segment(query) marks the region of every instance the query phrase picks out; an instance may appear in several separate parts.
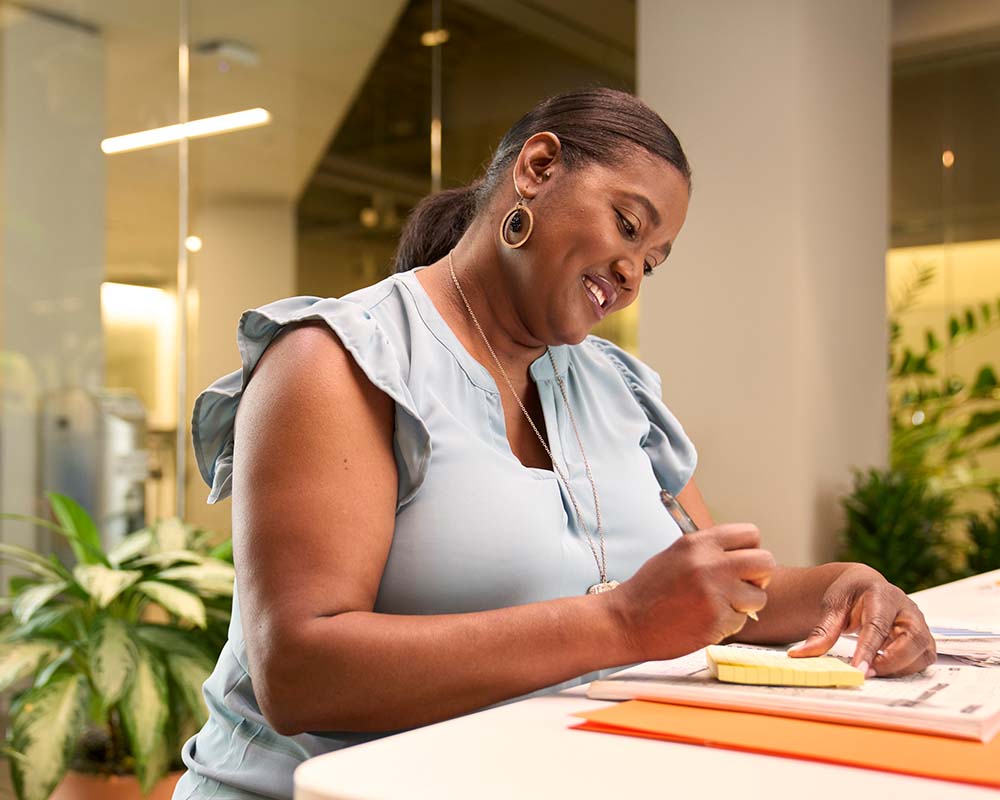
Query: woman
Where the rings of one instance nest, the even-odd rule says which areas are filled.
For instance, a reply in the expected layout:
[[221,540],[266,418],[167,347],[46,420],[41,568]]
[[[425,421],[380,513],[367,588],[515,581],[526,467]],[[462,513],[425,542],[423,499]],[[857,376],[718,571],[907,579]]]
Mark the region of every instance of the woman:
[[[691,171],[676,137],[656,114],[629,94],[600,89],[570,93],[542,102],[507,132],[481,182],[426,199],[407,222],[397,256],[398,274],[341,299],[292,298],[244,314],[238,333],[244,369],[218,381],[198,399],[194,421],[195,448],[214,501],[232,492],[237,588],[229,642],[205,688],[212,719],[184,748],[188,772],[175,797],[289,797],[292,769],[305,757],[581,680],[626,663],[675,657],[729,637],[765,644],[806,639],[795,655],[820,655],[845,631],[860,632],[854,663],[873,675],[898,675],[922,669],[934,659],[933,641],[916,606],[869,567],[841,563],[800,570],[776,567],[752,524],[714,525],[693,479],[695,450],[661,399],[657,374],[609,342],[587,335],[599,319],[636,301],[643,278],[660,271],[687,215]],[[678,496],[703,531],[682,537],[658,499],[662,487]]]

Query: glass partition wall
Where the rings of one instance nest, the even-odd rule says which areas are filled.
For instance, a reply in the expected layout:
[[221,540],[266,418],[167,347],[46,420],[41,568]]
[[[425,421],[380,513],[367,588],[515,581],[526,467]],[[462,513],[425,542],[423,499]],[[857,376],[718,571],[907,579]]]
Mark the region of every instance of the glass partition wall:
[[[0,511],[47,516],[42,491],[69,493],[103,521],[105,534],[111,541],[142,525],[148,516],[173,513],[174,441],[178,416],[176,397],[176,288],[178,205],[178,148],[159,147],[111,156],[101,150],[101,141],[114,134],[144,130],[177,122],[177,6],[149,0],[127,4],[54,0],[30,4],[3,3],[0,42],[3,86],[0,115],[3,196],[0,298]],[[62,539],[19,522],[0,521],[0,540],[44,551],[60,548]]]
[[[890,313],[898,327],[892,405],[906,442],[929,444],[927,463],[948,467],[935,477],[944,488],[973,489],[961,492],[962,510],[983,510],[990,502],[988,494],[974,490],[1000,480],[1000,398],[996,380],[1000,367],[1000,157],[996,132],[1000,123],[1000,44],[993,43],[941,54],[905,60],[894,65],[892,109],[892,226],[887,278]],[[911,448],[899,454],[920,452]]]
[[[0,511],[45,515],[44,491],[70,493],[97,517],[109,543],[146,522],[176,514],[226,535],[230,531],[229,502],[210,507],[190,449],[188,422],[194,398],[209,382],[240,365],[234,332],[242,310],[293,294],[338,296],[388,275],[402,222],[421,196],[474,179],[506,128],[541,97],[587,84],[634,89],[634,2],[595,3],[464,0],[373,0],[363,6],[322,0],[130,0],[40,0],[29,3],[1,3],[2,74],[3,253],[0,268]],[[0,539],[45,552],[59,546],[44,530],[0,521]],[[635,349],[635,312],[609,321],[601,333]]]

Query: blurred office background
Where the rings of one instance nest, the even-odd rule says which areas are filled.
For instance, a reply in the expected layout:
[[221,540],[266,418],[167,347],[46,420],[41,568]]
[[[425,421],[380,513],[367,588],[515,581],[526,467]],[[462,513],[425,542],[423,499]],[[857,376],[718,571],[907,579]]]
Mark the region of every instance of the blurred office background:
[[[422,195],[473,179],[508,126],[540,98],[585,84],[635,90],[675,128],[693,163],[695,188],[688,224],[664,273],[648,282],[640,305],[608,321],[600,332],[637,352],[663,374],[665,397],[700,447],[699,483],[718,519],[756,520],[780,559],[805,565],[834,555],[839,497],[850,488],[851,470],[887,460],[886,290],[906,281],[915,263],[936,265],[928,287],[909,311],[908,333],[1000,296],[1000,3],[995,0],[769,0],[753,4],[721,0],[344,0],[35,0],[0,3],[0,172],[3,182],[0,227],[0,510],[38,514],[46,488],[73,494],[101,519],[111,540],[154,519],[176,514],[227,535],[230,503],[210,507],[189,446],[192,399],[213,379],[238,367],[235,327],[241,311],[292,294],[339,295],[387,276],[402,221]],[[107,138],[253,109],[267,110],[254,126],[120,153],[101,151]],[[0,539],[46,551],[57,546],[44,531],[0,521]],[[972,370],[1000,347],[996,329],[956,356],[955,370]]]

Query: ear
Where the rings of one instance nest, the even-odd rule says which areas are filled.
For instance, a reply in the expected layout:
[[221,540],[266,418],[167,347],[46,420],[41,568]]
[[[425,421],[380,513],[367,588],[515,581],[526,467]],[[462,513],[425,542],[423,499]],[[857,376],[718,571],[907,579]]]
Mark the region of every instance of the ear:
[[514,166],[514,178],[517,188],[524,197],[529,200],[535,197],[543,183],[553,175],[561,161],[561,143],[557,135],[551,132],[543,132],[532,135],[524,144]]

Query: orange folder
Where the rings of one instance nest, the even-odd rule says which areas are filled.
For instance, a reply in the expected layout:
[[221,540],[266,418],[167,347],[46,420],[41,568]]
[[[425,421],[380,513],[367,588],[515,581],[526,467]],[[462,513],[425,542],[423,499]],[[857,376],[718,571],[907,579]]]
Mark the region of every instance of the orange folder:
[[1000,787],[1000,735],[988,743],[912,733],[751,713],[633,700],[600,710],[578,714],[587,721],[571,727],[576,729],[635,736],[818,761],[981,785]]

